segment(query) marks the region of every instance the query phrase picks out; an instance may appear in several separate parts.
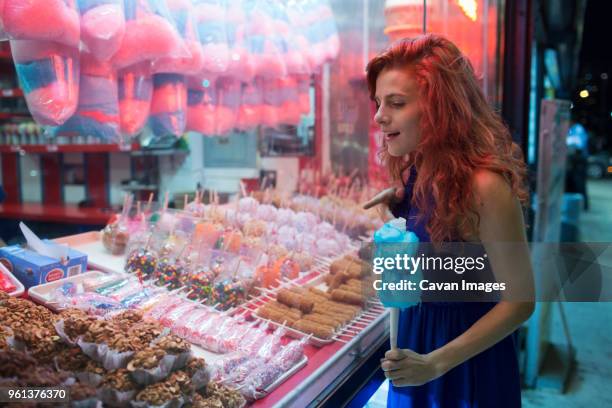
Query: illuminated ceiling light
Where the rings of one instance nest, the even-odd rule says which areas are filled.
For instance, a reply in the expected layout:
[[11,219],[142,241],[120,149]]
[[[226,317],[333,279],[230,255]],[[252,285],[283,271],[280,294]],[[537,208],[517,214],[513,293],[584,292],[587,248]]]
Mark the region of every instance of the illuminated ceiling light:
[[473,21],[477,21],[477,17],[478,5],[477,0],[457,0],[458,5],[466,16]]
[[579,96],[582,98],[588,98],[589,96],[589,91],[585,89],[580,91]]

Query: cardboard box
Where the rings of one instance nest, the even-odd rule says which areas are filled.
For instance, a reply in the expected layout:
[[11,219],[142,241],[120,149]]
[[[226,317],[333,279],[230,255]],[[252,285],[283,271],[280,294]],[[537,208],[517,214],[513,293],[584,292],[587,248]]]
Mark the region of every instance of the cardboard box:
[[[18,245],[6,246],[0,249],[0,260],[23,285],[28,288],[85,272],[87,268],[87,255],[70,248],[68,254],[68,259],[62,262],[56,258],[49,257],[38,253],[28,248],[24,248]],[[44,242],[50,245],[58,245],[45,239]]]

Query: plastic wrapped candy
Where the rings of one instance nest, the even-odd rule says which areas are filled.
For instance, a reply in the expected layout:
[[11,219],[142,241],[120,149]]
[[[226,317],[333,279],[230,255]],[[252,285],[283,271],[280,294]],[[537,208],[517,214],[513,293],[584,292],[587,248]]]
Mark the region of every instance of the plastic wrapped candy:
[[216,82],[217,86],[217,101],[218,101],[216,113],[216,126],[215,135],[223,135],[229,133],[236,127],[241,95],[241,82],[231,77],[225,77],[220,79]]
[[203,68],[205,61],[205,54],[201,45],[194,21],[194,8],[191,0],[167,0],[169,11],[180,35],[184,46],[189,54],[185,56],[169,56],[153,61],[153,72],[158,73],[178,73],[188,75],[193,75],[199,73]]
[[247,11],[247,24],[245,36],[248,51],[254,60],[257,75],[272,78],[282,77],[287,75],[287,69],[285,63],[286,43],[282,37],[282,33],[277,33],[276,28],[274,9],[274,2],[267,0],[255,0],[246,2],[245,3]]
[[120,127],[122,134],[132,136],[138,134],[144,127],[150,112],[151,100],[153,92],[153,82],[148,63],[142,63],[127,68],[118,72],[118,87]]
[[297,83],[298,101],[300,113],[305,115],[309,113],[311,109],[310,102],[310,78],[307,76],[298,76],[296,79]]
[[[187,109],[187,130],[198,132],[207,135],[215,135],[216,127],[217,93],[216,86],[209,80],[200,80],[193,78],[189,78],[189,83]],[[203,82],[207,85],[205,87],[200,84]]]
[[281,124],[298,125],[301,119],[301,112],[298,94],[298,89],[296,80],[292,77],[285,77],[283,78],[278,78],[277,80],[281,95],[280,102],[280,106],[278,110],[278,119]]
[[124,12],[126,21],[124,37],[120,47],[114,55],[112,60],[116,67],[120,69],[146,61],[153,61],[160,58],[169,57],[175,58],[191,56],[178,32],[164,0],[124,0]]
[[76,112],[79,90],[79,78],[80,66],[78,49],[54,42],[22,40],[11,40],[11,46],[12,54],[18,78],[30,112],[38,124],[56,126],[62,124]]
[[141,248],[128,255],[125,267],[126,272],[136,274],[139,278],[146,279],[152,275],[156,269],[158,256],[152,251],[142,248]]
[[307,57],[308,56],[311,67],[320,67],[326,60],[335,58],[339,51],[340,44],[334,16],[328,0],[309,0],[305,8],[306,13],[297,13],[292,20],[301,20],[309,42]]
[[275,127],[280,123],[279,119],[280,109],[283,100],[282,89],[278,80],[276,79],[266,79],[263,83],[263,104],[261,107],[261,124],[268,127]]
[[248,130],[257,126],[260,122],[262,118],[263,104],[263,93],[261,81],[254,80],[243,85],[242,89],[241,102],[238,115],[237,124],[238,129]]
[[230,54],[228,44],[228,34],[226,30],[227,21],[226,12],[225,1],[217,0],[196,0],[194,3],[194,17],[195,23],[204,54],[203,68],[205,72],[214,73],[223,73],[228,69]]
[[110,63],[96,61],[91,54],[81,53],[81,69],[79,85],[79,100],[77,110],[64,124],[51,130],[53,135],[74,136],[82,135],[87,136],[93,136],[108,142],[118,142],[120,137],[118,96],[117,91],[117,79],[115,71]]
[[117,52],[121,45],[125,32],[125,27],[124,4],[123,0],[78,0],[81,28],[81,39],[86,49],[99,61],[107,61]]
[[245,3],[247,3],[251,0],[233,0],[227,2],[226,15],[226,28],[228,44],[230,56],[227,72],[230,75],[241,78],[242,81],[248,82],[254,79],[256,72],[255,60],[248,51],[247,34],[247,19]]
[[80,37],[80,29],[79,16],[74,0],[5,0],[1,3],[3,7],[3,13],[4,29],[9,38],[17,40],[36,40],[57,42],[74,48],[78,48]]
[[178,74],[167,74],[155,74],[153,78],[153,95],[151,105],[151,113],[149,119],[149,124],[153,133],[157,136],[164,136],[169,135],[180,136],[185,132],[187,111],[187,89],[185,76]]

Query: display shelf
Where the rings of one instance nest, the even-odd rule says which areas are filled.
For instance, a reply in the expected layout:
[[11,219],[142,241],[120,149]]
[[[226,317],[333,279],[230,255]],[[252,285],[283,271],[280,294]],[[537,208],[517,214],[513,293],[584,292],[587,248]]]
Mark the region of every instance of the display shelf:
[[105,225],[113,214],[108,210],[97,208],[81,208],[76,205],[64,204],[66,205],[46,205],[38,203],[31,203],[13,204],[5,203],[0,205],[0,219],[9,219],[64,223],[72,224],[91,225]]
[[23,91],[19,88],[8,88],[6,89],[0,89],[0,97],[5,98],[23,97]]

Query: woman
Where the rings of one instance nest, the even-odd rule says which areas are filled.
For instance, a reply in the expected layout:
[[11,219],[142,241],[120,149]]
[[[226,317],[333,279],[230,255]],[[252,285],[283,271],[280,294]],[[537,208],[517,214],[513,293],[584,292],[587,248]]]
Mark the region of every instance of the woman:
[[[519,282],[531,294],[534,287],[525,235],[521,204],[526,202],[527,193],[523,185],[525,170],[520,151],[499,117],[487,104],[470,63],[454,44],[441,36],[429,34],[397,43],[369,62],[366,72],[370,93],[377,106],[375,118],[384,135],[382,156],[391,177],[399,187],[384,199],[394,214],[407,219],[407,228],[416,233],[420,240],[435,243],[465,241],[481,244],[488,256],[488,267],[494,280]],[[513,302],[503,296],[499,302],[422,302],[415,306],[401,310],[397,350],[388,351],[381,365],[391,384],[387,405],[399,407],[518,407],[521,403],[515,330],[532,314],[534,305],[533,301]],[[517,243],[520,253],[501,250],[495,242]]]

